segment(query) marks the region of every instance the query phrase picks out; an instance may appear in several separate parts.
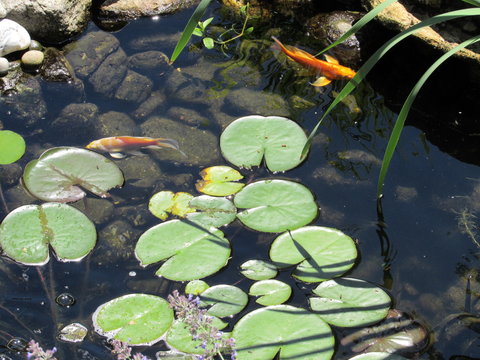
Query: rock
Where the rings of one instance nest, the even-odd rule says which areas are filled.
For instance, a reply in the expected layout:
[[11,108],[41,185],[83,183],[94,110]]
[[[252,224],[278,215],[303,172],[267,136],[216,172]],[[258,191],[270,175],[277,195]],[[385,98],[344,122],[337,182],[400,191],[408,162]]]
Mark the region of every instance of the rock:
[[150,72],[154,71],[158,74],[163,74],[167,72],[172,70],[173,68],[169,63],[169,59],[167,55],[160,51],[152,51],[148,51],[134,54],[128,58],[128,67],[133,70],[140,72]]
[[139,17],[156,15],[169,14],[179,10],[181,10],[191,6],[198,2],[198,0],[145,0],[141,1],[121,0],[107,0],[100,6],[99,13],[99,18],[106,17],[110,18],[113,17],[123,19],[134,19]]
[[122,220],[115,220],[109,224],[98,233],[98,239],[96,248],[93,254],[94,261],[105,264],[110,264],[119,261],[123,261],[131,259],[133,256],[135,242],[140,234],[140,230],[134,230],[130,224]]
[[152,156],[161,161],[176,162],[189,165],[202,166],[211,166],[221,161],[218,145],[218,139],[213,133],[188,126],[177,121],[162,117],[151,117],[140,126],[142,131],[143,136],[172,138],[178,141],[181,149],[186,155],[186,157],[176,150],[168,149],[155,150],[151,151]]
[[22,55],[21,60],[23,67],[28,70],[35,70],[40,68],[43,63],[44,59],[44,53],[38,50],[29,50]]
[[7,59],[3,57],[0,57],[0,76],[3,76],[7,74],[9,69],[9,63]]
[[127,71],[127,67],[126,63],[127,57],[124,51],[120,48],[105,59],[100,65],[93,75],[88,80],[93,87],[95,91],[108,97],[113,97],[118,87],[119,87],[125,76]]
[[83,142],[85,142],[92,139],[92,134],[98,111],[97,105],[90,103],[80,103],[78,104],[71,104],[66,106],[55,120],[50,124],[53,131],[61,135],[64,141],[71,141],[77,144]]
[[181,32],[173,34],[157,34],[140,37],[137,37],[129,42],[128,46],[134,50],[139,51],[148,51],[155,48],[164,48],[168,47],[174,49],[175,45],[181,36]]
[[180,120],[188,125],[196,127],[203,126],[207,126],[210,124],[210,120],[199,113],[195,110],[183,107],[172,107],[168,110],[167,115],[171,118]]
[[16,51],[27,49],[30,45],[31,39],[29,34],[25,28],[16,22],[8,19],[4,19],[0,21],[0,56],[6,55]]
[[154,111],[161,111],[164,109],[167,98],[163,91],[155,91],[133,112],[132,116],[136,119],[143,119],[148,116]]
[[32,204],[38,201],[38,199],[32,196],[23,186],[19,184],[8,189],[4,193],[5,198],[8,206],[10,210],[17,208],[24,205]]
[[111,201],[105,199],[85,197],[82,201],[77,201],[71,205],[75,207],[81,211],[91,219],[96,225],[100,225],[105,223],[111,220],[113,216],[114,212],[114,206]]
[[117,90],[115,94],[115,98],[119,100],[123,100],[131,102],[140,103],[147,99],[150,95],[152,91],[153,83],[150,79],[136,72],[128,69],[126,75]]
[[13,164],[7,164],[0,166],[0,182],[1,184],[10,185],[17,184],[20,179],[23,173],[22,167],[15,163],[11,163]]
[[30,44],[28,49],[31,50],[36,50],[43,51],[44,49],[43,45],[38,41],[34,40],[31,40]]
[[97,138],[116,136],[134,135],[135,130],[136,126],[135,122],[127,115],[123,113],[114,111],[111,111],[100,115],[95,123],[95,130],[94,137]]
[[2,4],[6,12],[8,18],[15,21],[24,26],[33,38],[50,43],[61,43],[82,32],[86,26],[90,18],[90,12],[91,0],[2,0]]
[[107,57],[119,48],[119,42],[116,37],[108,33],[99,31],[89,33],[78,40],[67,45],[64,49],[65,56],[72,65],[77,76],[82,79],[89,77],[100,65]]
[[71,82],[75,80],[75,74],[72,66],[64,55],[61,51],[52,47],[45,49],[44,54],[45,58],[40,72],[42,77],[45,81],[54,82]]
[[[150,158],[148,153],[145,152],[145,156],[139,155],[126,156],[126,158],[116,161],[117,165],[121,168],[125,178],[125,182],[130,186],[134,186],[137,188],[144,188],[150,192],[152,187],[159,182],[166,181],[167,177],[163,173],[155,161]],[[159,152],[163,150],[152,150],[151,153]],[[138,196],[138,193],[134,194]]]
[[133,206],[127,206],[116,208],[115,214],[119,217],[126,220],[134,226],[142,226],[156,219],[150,212],[148,209],[148,204],[144,203]]

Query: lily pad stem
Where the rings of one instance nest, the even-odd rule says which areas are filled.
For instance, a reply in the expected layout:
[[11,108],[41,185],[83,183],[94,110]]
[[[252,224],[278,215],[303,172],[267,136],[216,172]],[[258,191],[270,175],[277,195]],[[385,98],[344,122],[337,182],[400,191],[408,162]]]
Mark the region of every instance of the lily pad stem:
[[4,212],[5,212],[5,217],[9,212],[9,210],[4,196],[1,184],[1,181],[0,184],[0,200],[2,204]]

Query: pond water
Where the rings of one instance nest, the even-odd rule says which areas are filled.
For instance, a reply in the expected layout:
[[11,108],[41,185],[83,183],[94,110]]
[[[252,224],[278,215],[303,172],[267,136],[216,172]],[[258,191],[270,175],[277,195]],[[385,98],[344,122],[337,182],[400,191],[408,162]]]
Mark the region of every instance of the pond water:
[[[385,99],[366,82],[354,94],[361,113],[354,113],[341,103],[320,129],[307,160],[298,167],[285,173],[271,174],[263,168],[242,171],[247,179],[282,178],[297,181],[311,189],[321,210],[313,225],[336,227],[357,241],[360,259],[348,276],[369,281],[386,288],[393,300],[393,307],[409,314],[433,332],[431,345],[421,358],[439,359],[466,356],[476,358],[480,356],[474,317],[462,323],[460,314],[478,311],[478,254],[475,216],[479,209],[480,186],[477,166],[459,161],[428,141],[424,132],[414,127],[406,127],[393,160],[385,185],[382,212],[378,211],[375,195],[379,165],[397,114],[385,105],[393,99]],[[183,290],[183,284],[155,277],[156,266],[141,268],[132,253],[139,234],[160,221],[147,212],[148,199],[159,190],[184,191],[197,194],[194,185],[203,167],[226,164],[217,153],[210,164],[197,157],[193,165],[160,159],[151,150],[142,162],[161,170],[154,173],[129,174],[124,188],[112,191],[113,213],[97,221],[98,240],[96,248],[88,257],[77,263],[62,263],[54,259],[42,267],[23,266],[5,258],[1,261],[0,341],[3,353],[13,359],[25,359],[25,354],[16,353],[5,347],[11,338],[35,339],[46,348],[58,346],[58,359],[113,359],[103,339],[92,330],[91,315],[98,306],[116,297],[133,292],[144,292],[165,297],[175,289]],[[164,95],[164,102],[149,115],[165,117],[177,122],[188,122],[209,140],[191,140],[209,145],[209,151],[216,151],[218,138],[225,125],[239,117],[255,114],[288,116],[309,132],[344,83],[336,81],[327,87],[316,89],[310,86],[313,77],[305,76],[289,63],[280,62],[270,48],[271,42],[265,29],[256,29],[252,36],[234,43],[225,51],[203,49],[197,37],[194,45],[175,62],[175,69],[163,74],[143,72],[153,81],[153,90]],[[190,10],[158,19],[138,19],[114,34],[128,57],[146,50],[162,51],[171,55],[177,34],[189,18]],[[232,244],[232,259],[220,272],[205,279],[210,284],[234,284],[247,292],[252,282],[239,274],[238,267],[248,259],[268,259],[269,245],[276,235],[251,231],[236,222],[222,229]],[[55,146],[85,146],[88,141],[71,135],[65,136],[52,129],[51,122],[66,104],[62,96],[45,98],[49,109],[45,119],[37,128],[15,129],[27,140],[27,153],[18,163],[23,166],[46,149]],[[99,114],[115,111],[132,116],[139,104],[110,99],[98,93],[87,82],[83,101],[97,105]],[[60,327],[77,321],[88,327],[89,333],[81,344],[69,344],[54,340]],[[288,303],[308,308],[307,297],[314,286],[294,281],[289,271],[283,271],[278,278],[293,286],[294,294]],[[18,195],[19,184],[2,186],[10,210],[30,200]],[[207,11],[214,17],[214,25],[229,27],[231,21],[213,6]],[[66,292],[76,300],[72,306],[62,306],[52,300]],[[95,212],[95,202],[80,201],[77,206],[89,215]],[[339,344],[334,359],[347,359],[353,354]],[[139,350],[150,356],[162,348],[161,344]],[[142,134],[141,124],[150,118],[137,117],[135,135]],[[260,306],[251,301],[242,314]],[[187,156],[194,157],[195,147],[186,148]],[[92,22],[86,32],[100,31]],[[346,334],[336,328],[337,341]],[[159,35],[162,41],[143,41]],[[115,247],[109,245],[116,239],[122,245]],[[129,165],[123,160],[118,160],[120,168]],[[411,117],[412,124],[420,112],[414,112]],[[179,74],[183,76],[182,81],[171,80]]]

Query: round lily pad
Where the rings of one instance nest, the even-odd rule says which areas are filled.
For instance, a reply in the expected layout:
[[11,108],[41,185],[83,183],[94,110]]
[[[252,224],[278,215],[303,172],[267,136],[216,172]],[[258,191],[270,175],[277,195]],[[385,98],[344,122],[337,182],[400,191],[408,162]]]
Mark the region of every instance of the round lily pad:
[[26,147],[25,142],[22,136],[12,131],[6,130],[0,130],[0,164],[9,164],[14,162],[18,160],[22,157],[25,152]]
[[200,192],[208,195],[217,196],[226,196],[234,194],[243,188],[245,184],[236,182],[244,177],[236,170],[228,166],[214,166],[205,169],[200,172],[202,179],[196,182],[196,189]]
[[333,325],[343,327],[353,327],[369,325],[378,322],[387,316],[391,302],[389,295],[379,287],[375,285],[362,280],[350,278],[341,278],[327,281],[326,281],[317,286],[313,291],[316,296],[309,298],[310,307],[327,322]]
[[98,307],[92,316],[93,324],[96,332],[111,339],[115,339],[133,345],[151,345],[159,341],[171,325],[173,321],[173,311],[170,307],[168,302],[162,298],[157,296],[145,294],[128,294],[112,300]]
[[302,162],[301,154],[307,138],[303,130],[298,124],[291,120],[283,117],[272,116],[266,117],[258,115],[253,115],[237,119],[226,127],[220,138],[220,145],[223,156],[226,160],[239,167],[251,168],[253,166],[259,166],[264,157],[267,167],[272,171],[283,171],[290,170]]
[[166,220],[170,211],[174,204],[174,196],[175,194],[171,191],[161,191],[151,196],[148,207],[151,213],[162,220]]
[[240,266],[242,275],[252,280],[264,280],[273,278],[277,275],[278,271],[276,266],[272,263],[261,260],[252,259],[247,261]]
[[45,151],[38,160],[30,161],[25,168],[23,178],[24,184],[30,193],[41,200],[63,202],[72,202],[82,199],[86,194],[82,188],[100,197],[109,197],[108,191],[113,188],[122,186],[124,179],[122,172],[114,162],[95,152],[83,149],[71,147],[57,147]]
[[278,267],[289,267],[293,265],[298,265],[292,275],[305,282],[319,282],[340,276],[350,269],[354,264],[357,257],[357,253],[356,246],[353,240],[342,232],[332,228],[313,226],[307,226],[296,230],[284,233],[277,237],[272,244],[270,250],[270,258]]
[[238,213],[237,216],[245,225],[255,230],[266,232],[279,232],[296,229],[309,223],[316,217],[318,209],[313,196],[309,189],[302,185],[291,181],[283,180],[263,180],[248,185],[235,195],[234,201],[235,207],[246,209]]
[[237,209],[231,201],[225,198],[204,195],[193,198],[190,202],[190,206],[201,211],[199,212],[194,212],[187,214],[187,218],[204,226],[210,226],[219,227],[228,224],[236,219]]
[[205,281],[201,280],[193,280],[189,282],[188,282],[185,288],[185,293],[187,294],[198,295],[205,291],[205,290],[209,288],[209,286]]
[[20,207],[9,213],[0,226],[0,244],[5,254],[17,261],[27,265],[42,265],[49,261],[48,245],[52,245],[58,259],[62,261],[77,261],[84,257],[94,248],[97,236],[95,226],[82,212],[66,204],[52,203],[48,203],[41,205],[27,205]]
[[214,273],[227,264],[230,254],[230,244],[221,231],[213,227],[206,228],[179,220],[170,220],[149,229],[141,235],[136,245],[135,254],[143,266],[166,260],[157,271],[156,275],[165,277],[171,280],[182,281],[199,279]]
[[201,293],[200,297],[201,301],[200,306],[204,307],[209,305],[208,314],[218,317],[225,317],[237,314],[238,313],[243,310],[248,302],[248,298],[247,294],[237,287],[230,285],[218,285],[211,287]]
[[263,308],[250,312],[237,322],[232,332],[232,336],[236,341],[237,359],[242,360],[273,360],[280,350],[279,359],[289,359],[302,360],[323,359],[328,360],[333,356],[335,340],[330,328],[320,317],[304,309],[286,305],[277,305]]
[[283,303],[289,299],[291,295],[292,291],[291,287],[287,284],[283,282],[276,280],[263,280],[254,283],[250,288],[249,295],[254,296],[260,296],[256,301],[258,303],[265,306],[272,305],[278,305]]

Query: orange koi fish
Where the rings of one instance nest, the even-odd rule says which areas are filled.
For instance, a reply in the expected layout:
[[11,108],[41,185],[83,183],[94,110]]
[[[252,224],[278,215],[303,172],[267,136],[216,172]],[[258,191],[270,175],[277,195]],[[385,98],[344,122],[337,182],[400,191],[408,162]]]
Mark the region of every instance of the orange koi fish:
[[167,148],[171,148],[180,151],[179,146],[177,141],[172,139],[164,138],[137,137],[131,136],[117,136],[115,137],[109,137],[96,140],[88,144],[85,148],[99,151],[108,152],[113,158],[124,158],[126,153],[140,155],[140,149],[148,148],[152,149]]
[[329,84],[332,80],[345,79],[350,79],[354,77],[356,73],[355,71],[347,67],[340,65],[336,59],[328,55],[325,55],[326,61],[321,60],[316,58],[307,52],[292,46],[285,46],[276,38],[273,35],[272,38],[280,48],[283,53],[296,62],[306,67],[314,69],[322,74],[312,85],[315,86],[324,86]]

